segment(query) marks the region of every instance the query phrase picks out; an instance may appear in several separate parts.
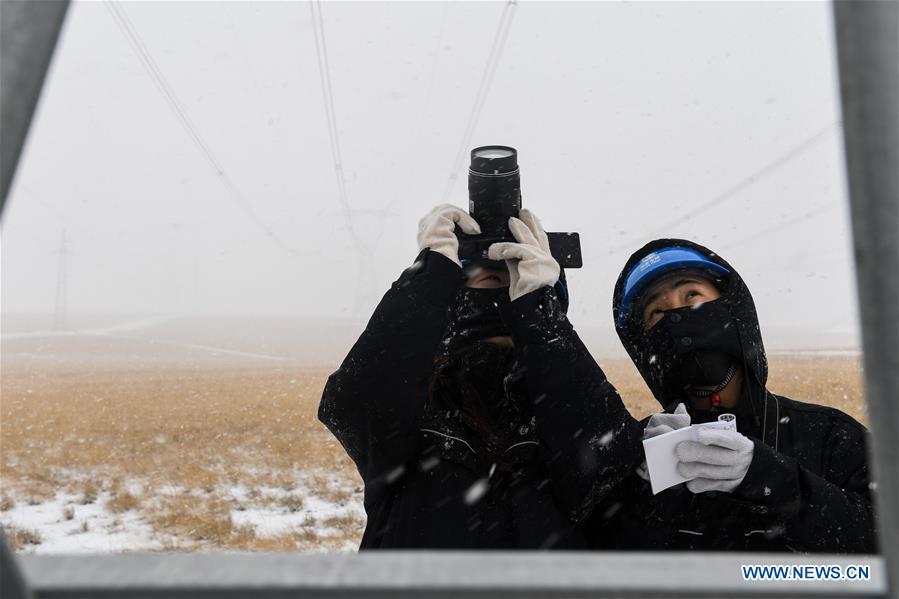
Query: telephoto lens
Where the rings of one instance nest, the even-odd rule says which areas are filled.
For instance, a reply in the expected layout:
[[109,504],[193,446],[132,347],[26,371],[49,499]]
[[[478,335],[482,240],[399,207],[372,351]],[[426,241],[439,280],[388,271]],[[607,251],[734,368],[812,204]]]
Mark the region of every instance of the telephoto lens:
[[508,218],[518,215],[521,208],[520,177],[516,149],[505,146],[485,146],[472,149],[468,180],[469,196],[469,212],[481,227],[482,236],[500,241],[511,237],[508,227]]
[[[495,268],[501,268],[505,265],[488,260],[488,246],[498,242],[516,242],[508,227],[509,218],[518,216],[522,206],[520,183],[520,174],[516,150],[511,147],[499,145],[476,147],[471,152],[471,161],[468,175],[469,213],[480,226],[482,232],[478,235],[468,235],[456,230],[459,241],[459,257],[463,260],[479,262]],[[563,268],[578,268],[582,265],[578,233],[547,233],[552,254]]]

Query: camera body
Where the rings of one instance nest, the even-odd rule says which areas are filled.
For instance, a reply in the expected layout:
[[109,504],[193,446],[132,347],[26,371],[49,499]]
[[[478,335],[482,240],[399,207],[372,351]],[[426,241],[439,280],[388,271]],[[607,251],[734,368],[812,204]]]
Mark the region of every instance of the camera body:
[[[482,233],[478,235],[468,235],[456,228],[456,234],[459,239],[459,259],[481,262],[489,262],[488,247],[494,243],[516,241],[508,227],[508,218],[518,215],[521,208],[520,173],[517,161],[517,150],[506,146],[484,146],[472,149],[468,180],[469,198],[469,213],[480,226]],[[547,232],[551,253],[562,268],[581,268],[582,260],[578,233]]]

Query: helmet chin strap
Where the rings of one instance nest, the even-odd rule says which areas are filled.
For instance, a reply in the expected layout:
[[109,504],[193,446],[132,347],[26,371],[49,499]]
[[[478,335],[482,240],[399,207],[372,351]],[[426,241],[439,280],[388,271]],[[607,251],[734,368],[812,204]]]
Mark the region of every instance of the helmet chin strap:
[[688,394],[701,399],[706,398],[710,398],[710,403],[713,408],[719,408],[721,404],[720,392],[732,381],[736,373],[736,365],[732,363],[729,367],[722,382],[713,386],[699,386],[685,385],[684,389]]

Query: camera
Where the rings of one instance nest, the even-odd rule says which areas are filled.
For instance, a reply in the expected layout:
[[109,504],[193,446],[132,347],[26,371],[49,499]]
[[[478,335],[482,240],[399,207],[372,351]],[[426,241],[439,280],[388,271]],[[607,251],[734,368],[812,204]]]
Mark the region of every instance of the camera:
[[[479,147],[472,150],[468,178],[469,200],[469,213],[480,225],[482,233],[478,235],[469,235],[455,229],[459,242],[459,259],[479,262],[491,262],[488,257],[488,247],[494,243],[516,241],[508,227],[508,219],[513,216],[517,217],[521,208],[520,175],[516,149],[506,146],[493,145]],[[579,234],[574,232],[547,232],[551,253],[562,268],[580,268],[582,264]]]

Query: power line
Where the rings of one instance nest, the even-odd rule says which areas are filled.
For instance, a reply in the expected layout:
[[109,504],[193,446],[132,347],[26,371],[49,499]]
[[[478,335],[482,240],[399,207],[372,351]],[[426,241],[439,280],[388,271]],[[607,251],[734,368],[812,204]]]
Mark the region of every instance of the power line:
[[811,256],[818,260],[836,254],[842,254],[851,260],[851,249],[846,247],[828,247],[828,249],[805,249],[778,260],[778,265],[774,265],[766,266],[766,271],[778,271],[795,270],[799,262],[804,259]]
[[366,255],[365,247],[356,234],[352,217],[352,212],[349,203],[345,175],[339,139],[333,90],[331,82],[330,69],[324,30],[324,24],[319,0],[311,0],[309,4],[312,21],[319,72],[331,148],[332,157],[338,188],[338,200],[341,206],[345,224],[355,248],[360,255]]
[[153,83],[169,104],[183,128],[213,170],[230,196],[273,243],[291,254],[297,254],[295,250],[274,234],[270,227],[258,216],[249,203],[227,174],[196,127],[166,79],[122,6],[115,0],[107,0],[106,5],[116,24],[136,53]]
[[450,171],[446,188],[443,197],[443,203],[448,202],[456,182],[458,173],[461,168],[483,108],[509,33],[517,4],[516,0],[509,0],[505,5],[491,48],[474,102],[453,164]]
[[319,0],[311,0],[310,5],[322,93],[324,102],[333,162],[338,186],[338,198],[345,224],[353,244],[359,255],[361,261],[368,265],[360,264],[360,271],[371,270],[371,258],[370,246],[361,239],[357,233],[353,216],[361,214],[376,214],[380,217],[378,234],[374,244],[378,242],[383,234],[383,217],[394,214],[384,211],[367,211],[355,210],[350,206],[347,188],[344,164],[341,151],[330,65],[328,57],[321,3]]
[[65,224],[67,220],[58,209],[53,207],[46,201],[29,187],[23,183],[17,183],[17,189],[23,191],[28,195],[30,195],[33,201],[44,208],[48,213],[58,220],[60,224]]
[[726,190],[696,208],[685,213],[657,228],[649,233],[645,233],[638,238],[609,250],[608,254],[615,254],[634,247],[643,240],[647,238],[653,238],[660,234],[669,232],[672,227],[689,221],[698,214],[723,203],[738,195],[743,190],[753,185],[763,178],[778,170],[809,150],[825,139],[832,133],[840,128],[842,122],[836,121],[801,142],[785,153]]
[[840,202],[832,202],[795,216],[772,227],[770,227],[759,231],[736,242],[725,245],[721,249],[728,250],[732,248],[737,247],[761,237],[777,232],[792,226],[799,222],[807,220],[825,213],[840,205]]
[[345,172],[340,143],[330,65],[328,57],[323,17],[320,0],[310,0],[310,7],[321,86],[324,102],[333,163],[338,187],[338,199],[346,228],[357,254],[357,263],[358,267],[356,292],[354,300],[354,314],[358,314],[362,307],[368,307],[375,288],[374,257],[369,245],[364,242],[357,233],[353,216],[364,214],[377,214],[380,226],[374,244],[377,244],[383,234],[383,219],[389,213],[385,211],[355,211],[351,208],[348,196]]
[[144,64],[157,88],[164,96],[189,134],[211,166],[219,174],[223,174],[223,169],[210,151],[208,146],[190,119],[162,73],[124,9],[114,0],[108,0],[106,4],[120,28],[126,36],[134,49],[138,52],[139,57]]

